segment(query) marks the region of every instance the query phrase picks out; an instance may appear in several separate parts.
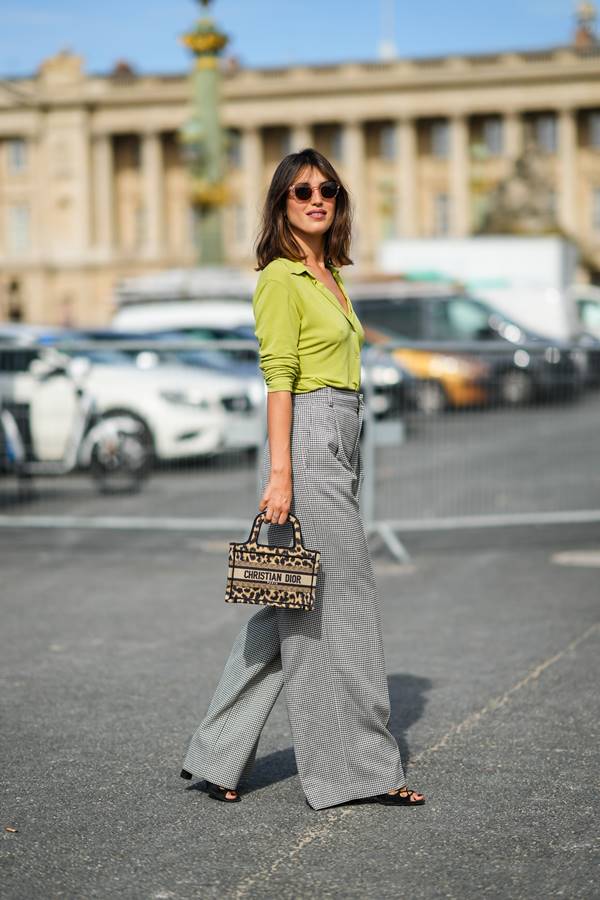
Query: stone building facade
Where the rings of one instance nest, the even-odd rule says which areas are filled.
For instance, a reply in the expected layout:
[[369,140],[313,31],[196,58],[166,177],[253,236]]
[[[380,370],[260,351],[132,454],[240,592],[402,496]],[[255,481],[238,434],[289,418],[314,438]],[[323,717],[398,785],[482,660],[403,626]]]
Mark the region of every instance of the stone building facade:
[[[560,226],[577,240],[588,258],[600,265],[600,49],[593,40],[542,51],[269,69],[225,68],[222,89],[222,121],[228,132],[228,202],[223,219],[229,262],[250,268],[259,208],[275,165],[288,152],[313,145],[330,157],[350,187],[356,206],[355,273],[370,274],[375,266],[377,243],[390,236],[468,235],[479,228],[493,188],[506,176],[527,143],[539,151]],[[65,52],[44,62],[34,77],[0,81],[0,319],[93,325],[110,319],[114,283],[121,277],[195,263],[187,171],[177,139],[178,130],[189,114],[189,79],[183,75],[137,76],[123,63],[108,75],[87,75],[80,57]]]

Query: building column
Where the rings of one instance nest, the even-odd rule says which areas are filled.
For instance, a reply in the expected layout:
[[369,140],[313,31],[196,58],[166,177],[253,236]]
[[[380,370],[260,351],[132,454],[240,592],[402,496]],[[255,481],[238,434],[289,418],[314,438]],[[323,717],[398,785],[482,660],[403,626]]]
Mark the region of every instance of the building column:
[[417,194],[417,120],[405,118],[400,120],[396,124],[396,164],[395,187],[396,195],[394,204],[396,224],[396,235],[403,237],[414,237],[418,235]]
[[471,225],[469,179],[468,119],[463,115],[452,116],[450,123],[450,162],[451,234],[455,236],[464,236],[470,232]]
[[520,114],[514,111],[508,111],[503,116],[503,136],[504,154],[512,163],[520,156],[523,146],[523,126]]
[[110,255],[114,245],[114,158],[112,142],[112,136],[108,134],[100,134],[93,139],[92,152],[93,185],[94,201],[94,218],[95,244],[105,254]]
[[249,127],[242,130],[242,163],[244,171],[244,222],[248,252],[250,253],[250,247],[253,236],[257,233],[258,224],[264,201],[264,159],[261,127]]
[[295,123],[290,130],[290,152],[296,153],[306,148],[312,147],[313,136],[311,126],[306,123]]
[[343,157],[346,180],[354,210],[354,223],[353,258],[357,265],[364,264],[370,262],[370,245],[365,197],[365,137],[362,121],[353,120],[343,123]]
[[559,162],[560,166],[559,183],[559,200],[558,215],[561,226],[570,234],[574,234],[577,230],[575,197],[576,193],[576,171],[577,133],[576,114],[573,109],[561,109],[559,115]]
[[145,233],[143,247],[144,255],[152,257],[161,255],[163,251],[162,243],[164,215],[163,153],[160,132],[144,132],[141,137],[141,163],[144,211]]
[[49,233],[48,224],[50,217],[49,211],[50,199],[47,187],[49,174],[47,138],[47,113],[38,109],[35,113],[35,129],[30,140],[30,162],[35,195],[32,205],[31,219],[32,225],[32,250],[35,257],[41,261],[49,253]]
[[82,113],[80,132],[75,151],[75,166],[79,173],[77,189],[80,192],[77,205],[78,217],[77,229],[80,248],[80,252],[84,254],[89,253],[91,242],[92,175],[91,168],[89,117],[88,113]]

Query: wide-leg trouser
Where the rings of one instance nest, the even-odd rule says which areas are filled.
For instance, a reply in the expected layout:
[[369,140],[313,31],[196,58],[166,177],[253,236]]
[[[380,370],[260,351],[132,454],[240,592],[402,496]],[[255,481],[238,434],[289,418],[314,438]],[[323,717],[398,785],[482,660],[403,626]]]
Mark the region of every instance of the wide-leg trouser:
[[[364,407],[362,394],[328,387],[293,396],[292,454],[293,498],[291,510],[300,521],[305,546],[322,551],[315,609],[310,612],[263,607],[245,624],[236,640],[204,720],[193,736],[182,766],[191,773],[232,789],[236,787],[242,775],[250,772],[264,723],[283,686],[300,780],[311,807],[319,809],[400,787],[406,783],[397,744],[387,727],[390,709],[384,657],[380,604],[358,502],[362,477],[359,442]],[[267,527],[268,544],[290,544],[292,537],[291,525]],[[270,474],[269,444],[265,445],[263,463],[263,490]]]

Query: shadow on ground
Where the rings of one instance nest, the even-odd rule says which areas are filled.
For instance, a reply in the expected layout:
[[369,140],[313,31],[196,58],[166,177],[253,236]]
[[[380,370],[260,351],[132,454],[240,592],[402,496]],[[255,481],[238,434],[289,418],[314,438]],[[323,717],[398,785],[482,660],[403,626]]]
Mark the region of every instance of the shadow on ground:
[[[426,678],[399,673],[390,675],[388,679],[391,706],[390,729],[398,743],[405,772],[410,762],[410,751],[405,732],[423,715],[426,704],[426,693],[432,688],[432,682]],[[244,793],[252,793],[295,776],[297,771],[293,747],[290,746],[258,758],[253,768],[250,778],[244,781]],[[189,790],[204,790],[204,782],[200,781],[190,786]]]

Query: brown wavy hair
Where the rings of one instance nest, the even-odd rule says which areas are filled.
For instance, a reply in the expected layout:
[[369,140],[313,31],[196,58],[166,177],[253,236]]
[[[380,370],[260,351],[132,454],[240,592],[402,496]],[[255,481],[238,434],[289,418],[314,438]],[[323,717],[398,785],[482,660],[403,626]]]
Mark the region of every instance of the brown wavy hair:
[[286,210],[288,190],[303,169],[309,167],[318,169],[325,179],[336,181],[340,186],[336,199],[334,220],[325,235],[324,252],[326,263],[336,266],[351,265],[352,261],[349,255],[351,239],[352,210],[348,192],[335,169],[326,157],[313,148],[307,148],[283,158],[273,174],[261,216],[261,224],[255,246],[257,261],[257,270],[263,270],[274,258],[283,257],[297,261],[304,261],[306,257],[294,236],[286,216]]

